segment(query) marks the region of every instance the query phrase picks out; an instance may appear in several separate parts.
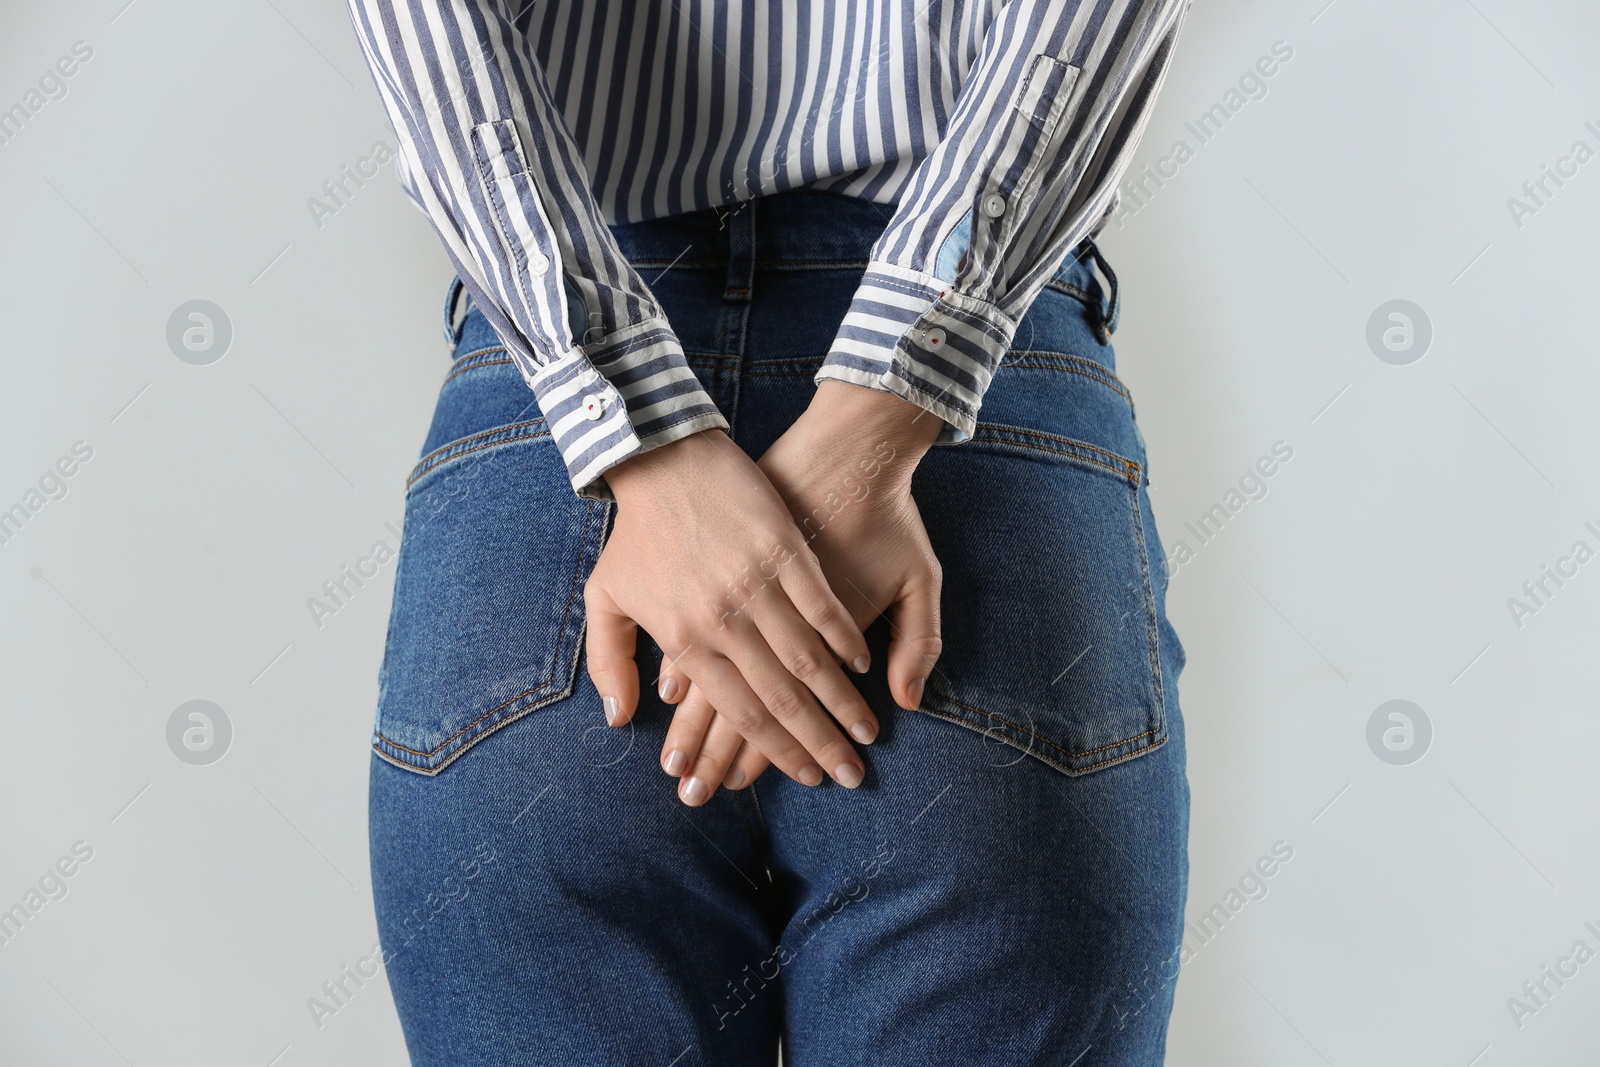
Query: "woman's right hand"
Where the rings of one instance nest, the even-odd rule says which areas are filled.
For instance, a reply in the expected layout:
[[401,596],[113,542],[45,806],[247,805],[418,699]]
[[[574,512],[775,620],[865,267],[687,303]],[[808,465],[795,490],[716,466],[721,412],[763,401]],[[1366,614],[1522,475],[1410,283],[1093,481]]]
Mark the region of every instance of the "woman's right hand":
[[[917,406],[894,395],[845,383],[824,381],[801,418],[758,461],[815,551],[826,577],[861,627],[886,612],[891,634],[885,671],[890,691],[899,706],[913,711],[921,706],[925,683],[942,651],[940,612],[942,570],[911,492],[912,475],[943,424]],[[740,736],[695,686],[675,714],[663,749],[662,769],[678,775],[669,753],[688,752],[695,776],[736,789],[755,781],[767,765],[766,753]],[[675,668],[663,664],[663,681],[671,679]],[[869,743],[876,735],[866,733],[857,739]]]
[[[862,673],[870,666],[866,639],[824,577],[819,563],[767,475],[720,430],[707,430],[628,459],[605,473],[618,505],[612,532],[585,587],[587,666],[613,727],[629,720],[637,707],[636,625],[645,627],[674,669],[663,677],[665,688],[680,685],[676,673],[687,676],[733,728],[789,776],[807,785],[819,785],[824,772],[852,789],[863,779],[863,761],[828,715],[859,736],[876,737],[878,721],[835,657]],[[680,783],[680,796],[691,805],[705,801],[720,783],[690,777]],[[684,694],[663,690],[663,700],[674,702]]]

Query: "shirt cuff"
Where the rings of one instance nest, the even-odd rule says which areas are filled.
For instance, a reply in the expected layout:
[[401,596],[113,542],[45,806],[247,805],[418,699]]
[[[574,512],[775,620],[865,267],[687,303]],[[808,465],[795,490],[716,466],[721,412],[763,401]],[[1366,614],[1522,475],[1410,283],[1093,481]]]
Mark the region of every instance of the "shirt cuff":
[[814,380],[842,381],[893,393],[940,417],[946,423],[937,440],[944,443],[963,442],[972,436],[982,398],[1016,331],[1018,323],[993,303],[956,291],[953,285],[929,274],[887,262],[870,262],[833,344]]
[[553,438],[565,462],[574,491],[586,500],[613,501],[614,497],[603,477],[604,472],[626,459],[706,429],[728,429],[729,424],[687,365],[680,342],[664,318],[652,318],[606,335],[536,368],[529,381]]

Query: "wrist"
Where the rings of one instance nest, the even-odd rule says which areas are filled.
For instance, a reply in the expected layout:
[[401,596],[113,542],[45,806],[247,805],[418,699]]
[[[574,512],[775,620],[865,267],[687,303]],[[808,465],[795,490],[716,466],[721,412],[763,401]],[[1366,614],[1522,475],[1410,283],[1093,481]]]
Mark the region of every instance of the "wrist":
[[943,429],[943,421],[915,404],[888,392],[840,381],[821,381],[812,400],[793,428],[813,456],[852,466],[869,462],[906,481]]
[[722,430],[714,428],[696,432],[632,456],[618,463],[606,471],[605,477],[618,503],[625,506],[627,500],[657,495],[663,491],[671,492],[682,486],[693,469],[706,470],[716,459],[726,456],[727,450],[735,447]]

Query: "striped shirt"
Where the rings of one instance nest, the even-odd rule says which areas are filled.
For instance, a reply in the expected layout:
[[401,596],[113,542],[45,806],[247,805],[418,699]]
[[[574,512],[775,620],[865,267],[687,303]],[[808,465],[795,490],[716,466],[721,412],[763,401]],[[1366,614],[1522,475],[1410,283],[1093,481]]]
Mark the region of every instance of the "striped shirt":
[[698,382],[658,301],[618,248],[608,226],[714,207],[800,186],[828,190],[896,206],[817,378],[894,392],[942,418],[944,442],[970,438],[984,393],[1028,306],[1080,241],[1101,229],[1167,68],[1189,0],[525,0],[435,0],[347,0],[360,43],[400,142],[399,173],[407,192],[438,229],[462,282],[531,386],[579,495],[610,500],[603,473],[624,458],[727,422]]

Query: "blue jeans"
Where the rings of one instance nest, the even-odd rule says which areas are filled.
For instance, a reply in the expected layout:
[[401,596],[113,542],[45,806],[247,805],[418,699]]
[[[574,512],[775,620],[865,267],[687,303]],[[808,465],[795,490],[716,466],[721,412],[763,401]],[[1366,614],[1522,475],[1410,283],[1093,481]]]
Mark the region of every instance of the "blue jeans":
[[[750,788],[686,809],[657,763],[670,713],[650,692],[661,651],[641,634],[642,708],[629,728],[609,729],[582,663],[582,586],[607,535],[613,505],[576,498],[528,388],[475,308],[449,329],[455,350],[421,460],[408,482],[405,530],[381,680],[370,784],[371,859],[383,959],[414,1064],[773,1065],[781,1042],[785,1065],[1154,1065],[1162,1061],[1178,961],[1187,877],[1188,787],[1176,684],[1185,655],[1165,616],[1166,569],[1147,494],[1146,457],[1128,392],[1113,373],[1114,276],[1088,241],[1039,295],[988,392],[973,441],[933,448],[912,485],[942,567],[944,651],[918,713],[897,709],[885,686],[886,623],[870,627],[874,672],[856,681],[883,722],[861,789],[806,788],[770,770]],[[799,189],[745,203],[614,228],[622,249],[653,288],[737,442],[757,457],[798,417],[889,209],[837,194]]]

